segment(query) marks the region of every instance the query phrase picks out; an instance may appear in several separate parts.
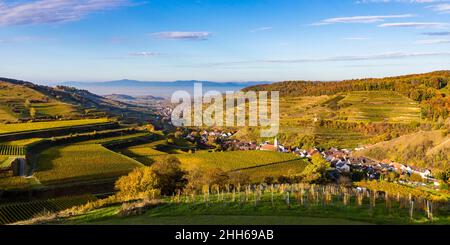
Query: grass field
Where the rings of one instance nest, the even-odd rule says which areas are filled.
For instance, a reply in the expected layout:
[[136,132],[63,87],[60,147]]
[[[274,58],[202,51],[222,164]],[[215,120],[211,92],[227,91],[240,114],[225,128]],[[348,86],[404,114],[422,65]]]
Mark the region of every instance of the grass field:
[[[200,224],[211,225],[215,224],[222,225],[255,224],[282,225],[297,224],[320,225],[339,225],[388,224],[420,224],[430,222],[424,216],[423,212],[416,210],[414,222],[409,219],[407,208],[401,209],[387,209],[383,200],[379,200],[375,207],[370,207],[367,203],[360,206],[354,204],[344,205],[341,200],[337,203],[330,204],[316,203],[301,204],[293,196],[289,207],[283,199],[284,195],[276,194],[275,201],[271,205],[270,194],[264,196],[256,205],[251,194],[248,201],[244,201],[243,197],[238,201],[216,201],[217,196],[210,196],[211,200],[207,205],[202,201],[195,203],[167,203],[151,208],[143,214],[123,217],[119,215],[120,205],[113,206],[97,209],[84,214],[61,220],[55,222],[59,224],[70,224],[87,225],[91,224],[116,225],[140,225],[147,224],[154,225],[158,224],[171,225],[191,225]],[[433,222],[437,224],[446,224],[450,223],[449,216],[435,215]],[[199,200],[204,198],[198,196]]]
[[275,152],[257,151],[231,151],[229,152],[199,152],[192,154],[184,154],[176,155],[182,163],[182,166],[187,169],[198,168],[220,168],[225,171],[241,169],[264,165],[287,162],[293,161],[302,162],[304,161],[292,154],[288,154]]
[[112,207],[96,210],[86,215],[63,222],[63,224],[88,225],[322,225],[326,224],[333,225],[366,225],[370,223],[342,219],[332,218],[307,217],[297,216],[285,216],[259,215],[255,214],[251,215],[195,215],[171,215],[165,212],[161,213],[151,212],[142,215],[129,217],[121,217],[116,215],[118,208],[116,207]]
[[86,125],[92,124],[103,123],[109,122],[107,118],[101,118],[99,119],[92,119],[70,120],[62,121],[40,122],[28,123],[6,124],[0,124],[0,134],[5,133],[9,133],[27,131],[46,129],[56,128],[61,127],[66,127]]
[[127,173],[133,169],[143,165],[127,157],[111,151],[98,144],[89,144],[85,145],[73,145],[53,147],[43,152],[38,159],[37,171],[33,175],[38,178],[43,184],[67,182],[82,180],[89,180],[113,177],[119,176]]
[[338,104],[342,107],[338,114],[350,121],[373,122],[382,122],[409,123],[413,121],[420,122],[420,108],[418,103],[395,92],[389,91],[360,91],[356,92],[352,92],[345,96]]

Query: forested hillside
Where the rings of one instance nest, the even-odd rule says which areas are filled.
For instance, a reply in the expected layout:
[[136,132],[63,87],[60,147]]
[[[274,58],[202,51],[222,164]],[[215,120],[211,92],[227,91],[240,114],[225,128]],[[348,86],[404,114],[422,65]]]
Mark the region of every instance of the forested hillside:
[[436,121],[440,118],[445,119],[449,116],[450,108],[450,97],[446,96],[447,86],[450,80],[450,71],[438,71],[430,73],[381,78],[373,78],[328,82],[300,81],[287,81],[265,85],[254,86],[246,88],[245,91],[253,90],[256,91],[279,91],[281,96],[308,96],[331,95],[354,91],[395,91],[420,103],[422,111],[422,117]]

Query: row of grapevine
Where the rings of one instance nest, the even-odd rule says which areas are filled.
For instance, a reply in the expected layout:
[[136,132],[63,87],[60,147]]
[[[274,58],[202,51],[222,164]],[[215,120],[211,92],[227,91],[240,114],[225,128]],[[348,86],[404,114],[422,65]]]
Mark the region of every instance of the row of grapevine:
[[270,206],[275,209],[283,208],[302,210],[309,209],[320,210],[318,209],[328,210],[331,208],[338,210],[348,209],[359,212],[363,215],[375,216],[379,214],[389,216],[394,215],[406,219],[415,220],[423,218],[433,221],[433,216],[449,217],[450,211],[450,206],[448,201],[437,201],[425,198],[409,195],[405,196],[398,193],[393,193],[374,191],[363,188],[344,187],[335,185],[323,185],[305,184],[302,183],[298,184],[262,185],[243,186],[220,188],[217,186],[210,187],[205,185],[202,192],[189,191],[172,196],[171,203],[182,203],[195,206],[200,205],[204,205],[207,207],[215,205],[234,206],[240,206],[251,205],[255,207],[261,206],[265,207]]
[[92,196],[79,196],[77,197],[67,197],[54,199],[44,200],[40,200],[28,202],[0,205],[0,224],[7,224],[29,219],[46,212],[54,212],[70,208],[74,206],[81,205],[96,199]]
[[24,155],[26,154],[26,150],[25,146],[13,145],[0,145],[0,155],[11,155],[15,156],[20,155]]

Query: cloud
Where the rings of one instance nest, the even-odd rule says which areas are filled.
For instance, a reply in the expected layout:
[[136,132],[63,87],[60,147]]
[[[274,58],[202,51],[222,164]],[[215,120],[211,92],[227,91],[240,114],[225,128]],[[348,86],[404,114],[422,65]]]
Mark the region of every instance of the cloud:
[[182,32],[177,31],[173,32],[164,32],[152,33],[151,35],[162,39],[177,40],[206,40],[210,38],[212,34],[213,33],[207,32]]
[[430,8],[434,11],[442,13],[450,13],[450,3],[444,3],[446,4],[441,4],[430,6]]
[[255,32],[266,31],[274,29],[272,28],[274,27],[270,27],[266,26],[267,27],[262,27],[256,28],[250,31],[251,32]]
[[131,56],[140,57],[150,57],[159,55],[161,54],[153,52],[149,52],[143,51],[145,52],[136,52],[128,54]]
[[110,9],[130,3],[128,0],[79,0],[75,1],[71,0],[35,0],[33,1],[20,1],[19,3],[15,3],[0,1],[0,26],[37,24],[55,23],[74,21],[81,19],[91,13]]
[[338,56],[319,58],[290,59],[273,59],[265,60],[243,61],[224,62],[218,63],[211,63],[207,65],[212,66],[218,66],[241,65],[245,64],[266,63],[292,64],[299,63],[304,63],[327,62],[334,62],[357,61],[382,60],[410,58],[423,57],[450,56],[450,52],[430,52],[426,53],[414,52],[410,53],[404,52],[393,52],[387,53],[364,55],[346,56]]
[[450,39],[429,39],[425,40],[420,40],[415,43],[418,44],[423,44],[427,45],[438,44],[445,44],[450,43]]
[[395,52],[390,53],[376,54],[369,55],[357,56],[339,56],[323,58],[304,59],[290,60],[268,60],[265,62],[274,63],[294,63],[315,62],[319,62],[340,61],[352,61],[375,60],[391,59],[408,58],[415,57],[438,56],[450,56],[450,52],[446,52],[424,53],[413,53]]
[[383,22],[389,19],[405,18],[414,17],[414,15],[408,14],[405,14],[401,15],[392,15],[370,16],[359,16],[345,17],[341,17],[331,18],[325,19],[317,23],[313,23],[313,25],[326,25],[342,23],[348,24],[349,23],[364,23],[362,24],[374,23]]
[[426,33],[422,33],[422,35],[433,36],[450,36],[450,32],[424,32]]
[[379,27],[392,27],[411,28],[428,28],[432,29],[437,28],[437,29],[441,28],[445,28],[449,26],[449,23],[431,22],[401,22],[399,23],[387,23],[379,25]]

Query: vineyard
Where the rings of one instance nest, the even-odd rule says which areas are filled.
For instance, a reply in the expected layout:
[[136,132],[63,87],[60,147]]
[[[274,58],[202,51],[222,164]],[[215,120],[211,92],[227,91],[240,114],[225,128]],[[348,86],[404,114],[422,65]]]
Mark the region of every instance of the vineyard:
[[51,129],[55,128],[70,127],[99,124],[108,122],[108,119],[104,118],[98,119],[86,119],[74,120],[56,121],[42,122],[26,123],[4,124],[0,124],[0,134],[7,133],[19,132],[39,130]]
[[256,185],[233,188],[205,187],[201,193],[192,192],[171,196],[169,203],[179,205],[185,205],[191,214],[207,212],[209,214],[231,215],[235,214],[250,215],[252,210],[260,215],[264,215],[263,211],[272,210],[268,213],[279,213],[316,217],[328,217],[341,218],[365,221],[376,223],[446,223],[450,223],[450,206],[448,200],[435,200],[416,195],[412,195],[401,192],[394,192],[374,191],[364,188],[353,188],[333,185],[287,184],[279,185]]
[[[203,191],[187,191],[159,200],[146,199],[132,203],[124,203],[120,205],[110,205],[106,202],[102,202],[96,209],[74,216],[70,215],[67,219],[56,221],[65,224],[158,224],[158,222],[169,225],[177,224],[181,225],[192,224],[263,224],[258,222],[262,220],[270,220],[269,225],[276,218],[276,224],[302,224],[306,219],[315,224],[450,224],[450,206],[448,200],[435,200],[416,195],[400,192],[390,192],[378,191],[357,187],[346,187],[335,185],[294,184],[265,185],[231,186],[204,186]],[[228,217],[233,217],[231,223]]]
[[0,145],[0,155],[5,155],[14,156],[25,155],[26,153],[26,148],[25,146],[15,145]]
[[39,157],[37,163],[37,169],[34,175],[40,181],[46,184],[79,181],[111,178],[126,174],[135,168],[142,166],[140,163],[129,158],[109,150],[102,146],[97,144],[89,144],[85,145],[69,145],[52,147],[42,152]]
[[339,112],[341,116],[347,117],[348,121],[379,122],[387,121],[397,123],[408,123],[414,121],[420,121],[420,108],[418,103],[395,92],[389,91],[360,91],[356,92],[351,92],[343,99],[339,102],[339,106],[343,108]]
[[37,215],[49,212],[54,212],[59,211],[73,207],[79,205],[95,200],[95,197],[91,196],[80,196],[78,197],[68,197],[55,199],[34,201],[21,203],[15,203],[0,205],[0,225],[3,224],[13,223],[19,221],[30,219]]
[[275,152],[261,151],[231,151],[229,152],[199,152],[192,154],[176,154],[177,158],[181,161],[183,167],[187,169],[198,168],[220,168],[225,171],[250,168],[260,166],[272,164],[280,164],[286,162],[295,161],[303,165],[303,160],[292,154],[287,154]]

